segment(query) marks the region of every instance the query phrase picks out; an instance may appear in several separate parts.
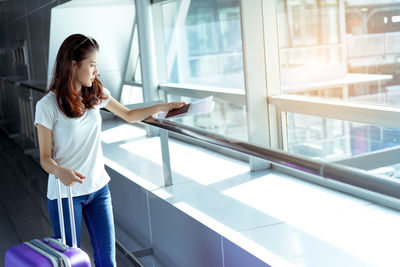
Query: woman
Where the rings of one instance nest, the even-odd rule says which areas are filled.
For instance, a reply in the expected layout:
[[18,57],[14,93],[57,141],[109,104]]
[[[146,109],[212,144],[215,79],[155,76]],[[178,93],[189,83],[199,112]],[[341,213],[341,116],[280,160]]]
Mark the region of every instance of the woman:
[[[78,247],[80,244],[80,236],[82,215],[85,220],[91,238],[96,266],[116,266],[115,257],[115,240],[113,219],[110,194],[108,187],[109,177],[105,170],[100,139],[101,123],[100,108],[105,108],[130,123],[140,121],[159,112],[164,112],[183,106],[184,102],[176,102],[164,104],[133,110],[128,109],[113,98],[108,90],[104,88],[97,77],[98,71],[96,66],[99,46],[94,39],[80,34],[74,34],[65,39],[58,52],[52,79],[48,93],[36,104],[35,124],[37,128],[40,153],[40,164],[49,175],[47,197],[50,217],[55,235],[60,238],[60,229],[58,217],[56,177],[64,184],[72,187]],[[66,198],[66,189],[62,191],[67,243],[71,246],[71,237]]]

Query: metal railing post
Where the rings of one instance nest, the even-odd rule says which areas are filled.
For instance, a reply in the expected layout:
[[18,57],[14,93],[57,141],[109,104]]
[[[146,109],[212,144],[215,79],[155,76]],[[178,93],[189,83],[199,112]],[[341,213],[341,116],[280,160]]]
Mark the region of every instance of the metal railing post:
[[168,139],[168,131],[161,128],[160,132],[160,136],[162,155],[163,166],[164,182],[164,186],[168,186],[172,185],[172,175],[171,170],[170,157]]

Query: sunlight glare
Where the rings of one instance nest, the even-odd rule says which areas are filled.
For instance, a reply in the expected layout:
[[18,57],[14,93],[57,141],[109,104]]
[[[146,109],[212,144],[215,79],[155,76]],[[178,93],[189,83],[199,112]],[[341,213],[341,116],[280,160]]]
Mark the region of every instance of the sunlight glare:
[[146,131],[144,129],[131,125],[127,124],[123,124],[118,126],[102,131],[101,136],[101,141],[108,144],[113,143],[114,143],[139,137],[144,136],[146,135]]
[[[366,204],[359,200],[350,198],[329,190],[323,190],[316,186],[310,186],[275,175],[269,174],[262,178],[256,179],[226,190],[222,193],[278,219],[279,219],[296,228],[326,242],[337,246],[370,262],[382,264],[394,259],[387,255],[398,255],[396,241],[400,239],[400,217],[393,212],[386,211]],[[385,242],[385,251],[377,251],[377,245]],[[371,229],[376,229],[379,224],[380,232],[371,232]],[[366,237],[369,242],[364,242]],[[393,242],[392,246],[387,244]]]

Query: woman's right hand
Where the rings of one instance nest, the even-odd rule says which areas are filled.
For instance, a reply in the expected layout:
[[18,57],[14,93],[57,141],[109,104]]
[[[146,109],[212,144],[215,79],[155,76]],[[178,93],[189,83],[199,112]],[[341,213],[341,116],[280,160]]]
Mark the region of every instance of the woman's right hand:
[[74,170],[58,166],[56,169],[56,171],[54,173],[55,176],[59,178],[62,183],[67,186],[71,186],[76,182],[82,184],[84,179],[86,179],[86,177]]
[[173,109],[177,109],[182,107],[187,103],[183,102],[168,102],[170,103],[161,104],[157,105],[159,106],[159,111],[162,112],[167,112]]

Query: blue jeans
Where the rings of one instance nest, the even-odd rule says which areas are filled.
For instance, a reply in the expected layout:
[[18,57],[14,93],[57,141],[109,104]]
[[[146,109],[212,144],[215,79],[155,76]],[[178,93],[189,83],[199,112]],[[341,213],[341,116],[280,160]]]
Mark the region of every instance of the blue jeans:
[[[93,193],[81,196],[73,197],[74,211],[78,247],[80,247],[80,241],[82,217],[83,216],[88,229],[94,253],[95,265],[99,267],[107,267],[116,266],[115,253],[115,237],[113,216],[112,212],[111,197],[108,184],[101,189]],[[53,228],[56,237],[61,238],[59,223],[57,200],[48,200],[48,207],[50,218]],[[72,242],[68,205],[68,198],[62,198],[64,221],[66,227],[65,231],[67,244],[71,246]]]

